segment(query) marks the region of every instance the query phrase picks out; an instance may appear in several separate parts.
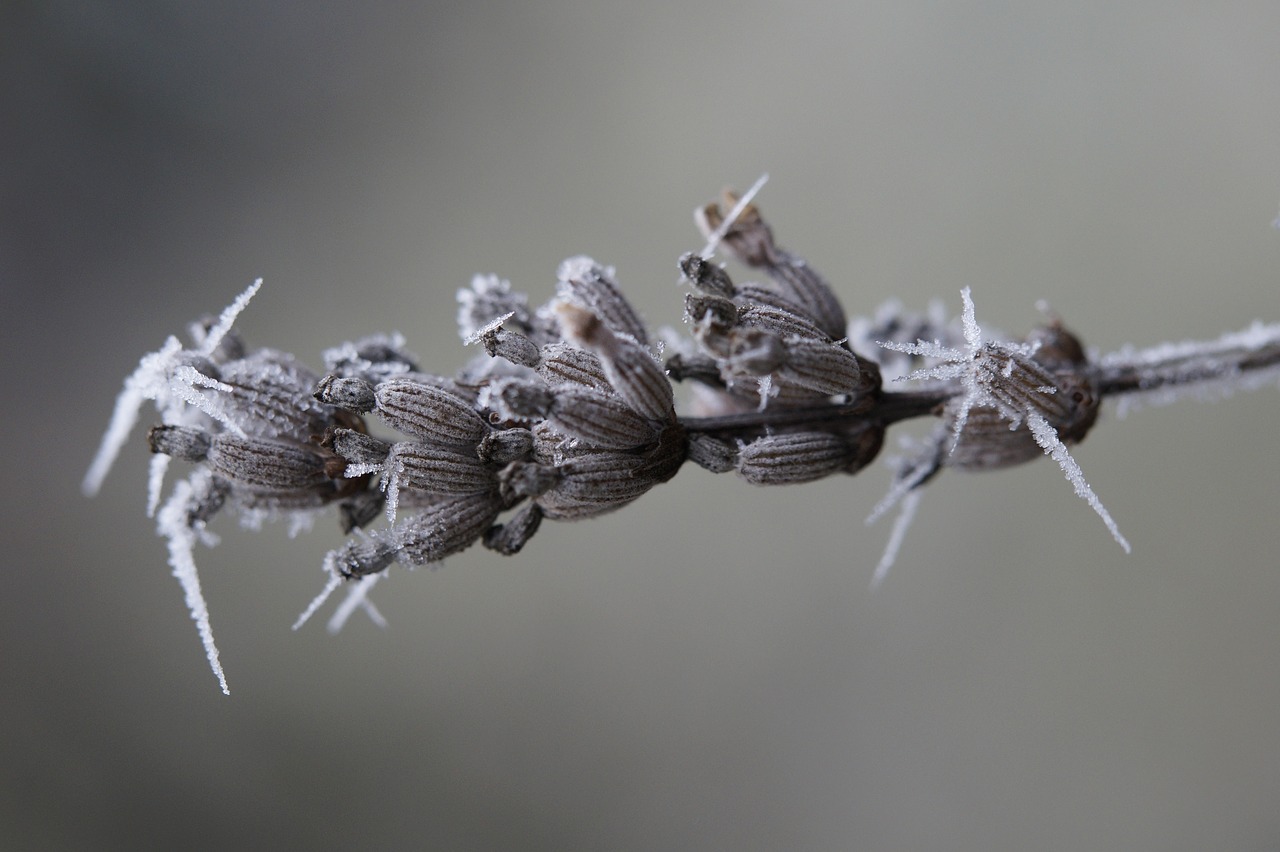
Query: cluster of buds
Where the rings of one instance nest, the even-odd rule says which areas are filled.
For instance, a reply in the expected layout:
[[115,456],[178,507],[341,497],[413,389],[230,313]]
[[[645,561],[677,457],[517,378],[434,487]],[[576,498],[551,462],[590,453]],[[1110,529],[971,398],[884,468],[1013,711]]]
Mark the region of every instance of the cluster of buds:
[[698,210],[697,221],[707,236],[719,236],[726,251],[750,268],[764,270],[770,284],[734,284],[726,270],[700,254],[688,253],[680,258],[679,270],[692,289],[685,299],[685,318],[699,347],[697,353],[679,353],[666,362],[671,377],[696,383],[698,411],[724,417],[770,411],[769,427],[752,429],[756,434],[725,436],[703,429],[691,441],[691,458],[715,473],[734,469],[750,484],[790,484],[815,480],[838,472],[857,473],[875,457],[883,444],[885,424],[870,418],[849,417],[823,422],[801,416],[786,424],[786,415],[801,413],[817,406],[840,406],[846,413],[870,411],[880,396],[881,377],[878,365],[849,348],[844,310],[831,288],[810,264],[774,244],[772,232],[755,207],[726,192],[725,204],[738,207],[738,215],[730,222],[715,203]]
[[[809,263],[775,244],[771,230],[749,199],[725,194],[726,213],[714,203],[696,212],[708,248],[679,258],[679,272],[689,288],[683,313],[693,341],[669,341],[666,362],[608,268],[582,256],[560,264],[554,298],[537,308],[497,276],[478,276],[458,294],[460,335],[486,351],[449,378],[421,372],[399,336],[377,336],[327,350],[324,374],[313,373],[284,352],[248,349],[231,327],[259,286],[255,283],[218,317],[192,325],[190,348],[171,338],[127,379],[109,428],[83,487],[95,494],[147,399],[155,403],[162,422],[148,433],[153,456],[148,513],[155,515],[213,667],[226,690],[192,556],[196,542],[215,542],[205,526],[218,511],[230,510],[250,524],[285,515],[301,528],[333,506],[349,540],[325,559],[331,580],[304,618],[343,580],[359,579],[347,601],[366,604],[363,592],[394,563],[413,566],[437,562],[478,542],[505,556],[521,550],[545,520],[579,520],[616,510],[674,476],[685,461],[759,485],[792,484],[861,471],[880,453],[888,427],[909,417],[932,416],[938,425],[916,454],[893,461],[896,477],[872,518],[900,502],[903,509],[875,579],[891,565],[923,484],[943,469],[995,470],[1050,454],[1124,547],[1129,547],[1067,451],[1094,427],[1103,397],[1262,374],[1280,364],[1280,326],[1260,326],[1210,342],[1093,358],[1056,317],[1020,341],[993,339],[979,328],[967,288],[959,320],[886,308],[872,319],[849,322],[834,291]],[[766,280],[739,284],[711,256],[720,249]],[[171,457],[194,465],[161,504],[162,482]],[[677,416],[672,381],[690,387],[690,415]],[[893,389],[903,378],[914,382],[910,390]]]
[[[464,338],[485,346],[493,362],[470,367],[453,380],[407,371],[375,383],[363,375],[327,374],[314,390],[318,401],[357,416],[372,414],[405,439],[385,442],[356,429],[333,429],[322,444],[346,461],[346,477],[376,475],[391,525],[352,542],[330,556],[334,569],[347,578],[375,574],[395,561],[416,565],[437,561],[478,541],[504,555],[517,553],[545,519],[570,520],[591,517],[623,506],[674,475],[685,457],[684,432],[676,417],[672,391],[657,360],[644,344],[643,328],[612,280],[612,272],[582,257],[561,266],[557,299],[530,316],[523,294],[513,293],[506,282],[479,276],[461,296]],[[500,524],[500,514],[517,510]]]

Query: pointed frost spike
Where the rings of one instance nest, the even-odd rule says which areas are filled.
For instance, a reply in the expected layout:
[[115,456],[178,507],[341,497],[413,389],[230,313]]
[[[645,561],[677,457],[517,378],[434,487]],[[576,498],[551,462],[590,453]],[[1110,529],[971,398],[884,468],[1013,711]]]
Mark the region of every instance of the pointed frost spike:
[[[351,585],[346,598],[339,605],[327,625],[327,631],[331,634],[336,634],[341,631],[357,607],[364,607],[368,612],[368,607],[373,606],[367,602],[367,596],[372,587],[386,574],[371,574],[363,577]],[[376,616],[371,615],[375,623],[385,628],[387,624],[374,607],[373,612]]]
[[752,186],[743,194],[739,200],[725,216],[720,226],[709,236],[706,244],[698,256],[707,261],[714,255],[719,244],[742,213],[767,182],[769,178],[768,172],[762,174]]
[[82,491],[87,497],[95,496],[137,421],[140,407],[147,399],[156,399],[165,387],[165,367],[182,348],[180,341],[171,335],[158,351],[144,356],[135,370],[126,380],[116,402],[111,419],[102,439],[98,450],[82,483]]
[[1120,532],[1116,523],[1086,481],[1078,464],[1068,451],[1051,424],[1039,414],[1030,414],[1027,419],[1027,423],[1036,441],[1059,465],[1069,482],[1073,485],[1076,495],[1085,500],[1105,524],[1115,540],[1127,553],[1131,553],[1131,545]]
[[975,307],[971,297],[971,291],[970,287],[964,287],[961,292],[964,309],[962,317],[965,338],[971,350],[971,354],[981,348],[983,340],[981,330],[976,320]]
[[875,341],[876,345],[888,350],[943,360],[958,360],[963,358],[965,354],[958,350],[942,345],[940,341],[927,341],[920,339],[915,343],[903,343],[891,341]]
[[359,602],[360,607],[375,626],[384,630],[389,627],[389,623],[371,599],[366,596],[362,598]]
[[342,579],[333,568],[331,556],[325,559],[325,569],[330,576],[322,590],[307,606],[292,626],[292,630],[296,631],[306,624],[310,618],[327,600],[331,595],[342,584]]
[[238,315],[245,309],[252,298],[260,289],[263,279],[259,278],[244,291],[226,308],[222,311],[216,323],[206,334],[197,351],[201,355],[207,357],[215,350],[229,331]]
[[870,585],[873,590],[878,588],[895,562],[906,534],[914,519],[922,495],[921,491],[909,491],[902,500],[900,511],[895,521],[881,558],[875,569]]
[[948,451],[948,455],[953,455],[960,441],[964,429],[967,424],[969,414],[974,405],[974,394],[971,389],[969,394],[961,401],[960,409],[957,413]]
[[883,498],[879,501],[865,520],[866,525],[871,526],[890,509],[906,497],[918,486],[938,471],[939,466],[936,447],[936,443],[930,447],[928,455],[919,457],[913,462],[908,462],[911,468],[907,473],[898,475]]
[[164,480],[171,457],[163,454],[153,454],[149,463],[148,488],[148,497],[146,507],[146,517],[153,518],[159,505]]
[[192,480],[188,479],[178,483],[169,499],[158,513],[157,531],[167,539],[170,567],[183,588],[185,601],[198,630],[210,667],[217,678],[223,694],[230,694],[213,635],[207,606],[203,596],[193,554],[198,532],[186,521],[194,493]]

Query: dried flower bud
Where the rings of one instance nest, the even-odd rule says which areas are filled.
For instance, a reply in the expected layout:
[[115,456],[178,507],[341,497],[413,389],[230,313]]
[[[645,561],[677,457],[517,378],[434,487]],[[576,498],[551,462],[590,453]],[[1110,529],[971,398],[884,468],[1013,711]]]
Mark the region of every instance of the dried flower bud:
[[[977,406],[969,409],[959,438],[950,454],[943,461],[947,466],[970,471],[1000,469],[1040,458],[1045,452],[1022,421],[1012,423],[1006,411],[992,406]],[[1097,420],[1099,405],[1086,378],[1069,374],[1053,378],[1056,393],[1031,397],[1030,402],[1038,405],[1023,410],[1036,413],[1053,427],[1064,444],[1073,444],[1081,441]],[[962,400],[954,400],[948,403],[944,412],[944,422],[948,434],[954,434],[956,421],[962,411]],[[1015,394],[1009,393],[1005,399],[1012,399]]]
[[331,564],[344,577],[357,577],[380,572],[396,560],[413,566],[437,562],[468,547],[482,536],[496,518],[502,506],[496,493],[464,495],[436,502],[391,527],[371,533],[366,541],[351,542],[330,555]]
[[606,449],[625,449],[643,446],[653,441],[658,433],[652,423],[622,403],[617,397],[605,395],[592,389],[565,386],[557,391],[547,414],[548,421],[559,431],[592,447]]
[[588,257],[580,256],[564,260],[557,271],[559,282],[557,290],[562,300],[570,302],[588,310],[600,319],[613,333],[631,336],[643,346],[647,344],[647,332],[638,315],[622,294],[614,279],[614,270],[610,267],[603,267]]
[[660,481],[656,476],[646,475],[647,461],[643,457],[614,451],[600,451],[577,455],[565,461],[558,469],[560,477],[556,485],[535,499],[547,517],[556,520],[575,520],[591,517],[611,511],[636,499]]
[[[830,286],[802,259],[776,246],[770,229],[754,204],[748,204],[724,235],[722,244],[741,261],[752,267],[764,269],[786,299],[801,308],[804,315],[833,339],[842,339],[847,333],[847,321],[842,307]],[[708,238],[723,224],[723,215],[717,205],[709,204],[694,215],[700,228]],[[731,209],[737,202],[737,196],[727,189],[723,195],[724,206]]]
[[391,448],[391,443],[355,430],[338,428],[328,431],[322,442],[322,446],[328,448],[350,465],[361,468],[360,474],[379,469],[384,462]]
[[577,384],[612,393],[610,382],[600,361],[594,354],[570,343],[558,342],[543,346],[541,350],[541,361],[537,368],[538,374],[550,385]]
[[328,561],[339,575],[346,578],[353,578],[365,576],[383,571],[394,562],[399,548],[397,543],[380,537],[361,540],[352,540],[338,550],[331,553]]
[[176,426],[157,426],[148,434],[152,452],[167,454],[190,461],[204,461],[217,476],[252,489],[266,489],[274,491],[294,491],[307,489],[330,483],[326,470],[327,457],[313,445],[246,437],[225,433],[208,435],[192,428]]
[[476,448],[476,455],[482,463],[492,465],[505,465],[513,461],[528,457],[532,451],[534,441],[532,432],[522,428],[509,428],[490,432],[483,437]]
[[832,338],[804,316],[782,308],[761,304],[750,304],[740,309],[738,316],[739,326],[757,329],[782,337],[797,337],[823,342],[831,342]]
[[876,391],[880,386],[879,368],[872,362],[862,358],[835,344],[807,338],[790,338],[784,341],[786,353],[785,361],[775,381],[794,385],[826,395],[847,395],[855,397]]
[[406,379],[394,379],[376,386],[376,414],[392,428],[421,439],[454,445],[475,445],[487,434],[488,428],[484,421],[465,399],[446,389]]
[[639,414],[654,421],[668,423],[676,421],[672,388],[658,363],[635,337],[617,335],[593,312],[565,302],[558,302],[556,308],[562,331],[572,341],[591,350],[597,355],[613,389],[624,402]]
[[555,396],[549,387],[539,382],[515,378],[501,378],[490,386],[487,402],[502,419],[527,422],[532,420],[546,417],[553,404]]
[[357,413],[363,414],[372,411],[376,404],[376,397],[372,385],[362,378],[327,375],[317,385],[314,394],[315,398],[324,403]]
[[536,504],[530,503],[524,506],[505,523],[492,526],[485,532],[482,542],[485,547],[498,553],[509,556],[518,553],[539,528],[543,516],[540,508]]
[[335,410],[312,399],[311,391],[316,381],[316,375],[297,362],[292,356],[272,350],[260,350],[245,358],[219,365],[212,374],[192,365],[194,360],[173,369],[173,383],[184,401],[235,431],[255,437],[306,440],[312,435],[320,434],[335,421]]
[[[739,214],[737,218],[723,234],[721,245],[741,262],[753,267],[760,267],[767,263],[774,248],[772,234],[761,218],[758,210],[754,204],[748,204]],[[712,202],[696,210],[694,214],[696,224],[705,237],[710,238],[724,225],[724,215],[719,204]],[[738,203],[739,197],[733,190],[727,188],[722,191],[722,202],[725,210],[730,210]]]
[[762,436],[741,447],[737,464],[738,473],[748,482],[755,485],[791,484],[812,481],[846,470],[852,466],[862,467],[869,459],[859,459],[859,448],[842,436],[825,432],[792,432]]
[[496,475],[474,455],[426,442],[407,441],[393,444],[385,463],[388,498],[389,503],[395,490],[408,489],[434,494],[464,494],[488,492],[497,486]]
[[498,326],[486,327],[476,338],[483,346],[487,354],[492,357],[501,358],[514,364],[529,367],[536,367],[541,361],[539,347],[525,335]]
[[152,428],[148,434],[148,442],[152,453],[162,454],[188,461],[200,461],[206,458],[210,448],[210,436],[201,430],[189,427],[160,425]]
[[737,290],[724,268],[708,260],[693,251],[680,256],[678,266],[684,278],[694,287],[706,294],[732,300]]
[[688,443],[688,459],[701,467],[715,473],[724,473],[734,469],[738,459],[738,447],[735,442],[702,433],[690,436]]

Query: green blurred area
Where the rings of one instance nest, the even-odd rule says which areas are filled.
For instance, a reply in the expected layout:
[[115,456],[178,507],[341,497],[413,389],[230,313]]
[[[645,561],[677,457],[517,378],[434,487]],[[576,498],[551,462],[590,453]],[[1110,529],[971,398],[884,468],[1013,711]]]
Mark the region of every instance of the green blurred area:
[[1280,316],[1280,166],[1276,3],[666,3],[606,5],[555,0],[533,4],[15,4],[0,15],[0,316],[3,322],[6,589],[0,600],[0,841],[2,849],[278,848],[607,849],[1269,849],[1280,845],[1280,592],[1275,523],[1280,491],[1275,392],[1106,417],[1075,456],[1135,549],[1127,558],[1049,462],[990,476],[945,475],[929,490],[894,571],[874,594],[867,586],[889,529],[861,525],[889,478],[880,464],[854,478],[768,491],[691,469],[618,514],[582,524],[546,525],[518,558],[468,551],[434,571],[398,570],[373,593],[391,628],[356,618],[340,636],[287,628],[323,582],[321,556],[341,539],[335,522],[292,541],[280,525],[252,535],[219,518],[222,546],[196,554],[233,695],[220,696],[144,508],[146,454],[140,431],[95,502],[78,490],[121,381],[142,355],[261,276],[266,284],[237,326],[250,342],[290,350],[317,367],[322,348],[375,331],[400,330],[429,369],[450,373],[470,357],[455,333],[453,292],[478,271],[509,277],[537,303],[550,296],[559,260],[583,252],[611,265],[651,326],[680,324],[676,257],[702,244],[689,214],[721,189],[772,174],[759,202],[780,240],[826,272],[852,315],[896,297],[915,309],[971,286],[982,322],[1019,332],[1036,323],[1043,298],[1094,348],[1208,336]]

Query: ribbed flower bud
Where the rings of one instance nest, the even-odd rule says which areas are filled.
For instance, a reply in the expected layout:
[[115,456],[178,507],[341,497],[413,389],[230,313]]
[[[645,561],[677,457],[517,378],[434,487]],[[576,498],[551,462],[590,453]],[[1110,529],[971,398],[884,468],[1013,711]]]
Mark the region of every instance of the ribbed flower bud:
[[672,388],[659,364],[635,337],[616,335],[594,312],[566,302],[557,302],[556,310],[562,331],[570,340],[594,352],[599,358],[612,388],[625,403],[639,414],[657,422],[670,423],[676,420]]
[[467,343],[476,342],[481,344],[489,356],[503,359],[517,365],[536,368],[541,359],[538,346],[526,336],[518,332],[504,328],[501,322],[496,322],[479,331],[475,337],[468,339]]
[[[755,206],[749,203],[723,236],[722,245],[740,260],[750,266],[764,270],[786,299],[799,307],[804,315],[833,339],[842,339],[847,333],[847,322],[844,311],[832,289],[819,274],[802,259],[775,245],[771,231]],[[701,230],[708,237],[723,224],[723,215],[718,205],[712,203],[696,212],[695,218]],[[739,199],[727,190],[722,196],[726,209],[732,208]]]
[[611,391],[609,379],[596,355],[572,344],[560,342],[545,345],[541,349],[541,360],[536,369],[538,373],[548,384],[553,386],[567,383],[583,385],[604,391]]
[[610,267],[603,267],[588,257],[580,256],[567,259],[562,262],[557,272],[558,282],[557,291],[563,301],[567,301],[586,309],[598,317],[613,333],[631,336],[643,346],[647,343],[647,332],[639,316],[621,292],[614,278],[614,270]]
[[705,434],[691,435],[688,441],[688,459],[699,466],[714,473],[724,473],[734,469],[738,459],[738,447],[735,442]]
[[559,431],[592,447],[606,449],[624,449],[640,447],[654,440],[658,432],[652,423],[622,403],[619,399],[588,388],[562,386],[555,393],[546,415],[549,423]]
[[395,379],[378,385],[375,390],[376,402],[375,410],[381,419],[394,429],[421,439],[456,445],[476,445],[489,430],[485,422],[466,400],[450,391],[431,385],[403,379]]
[[503,378],[494,382],[489,389],[488,404],[502,419],[526,422],[546,417],[552,407],[555,395],[550,388],[540,382],[516,378]]
[[412,566],[436,562],[469,546],[480,538],[495,520],[501,508],[499,499],[495,493],[464,495],[436,502],[424,508],[421,512],[401,521],[390,528],[373,531],[365,541],[353,541],[330,555],[331,563],[342,576],[357,577],[380,572],[395,560]]
[[175,368],[173,375],[174,382],[184,400],[235,431],[255,437],[306,440],[312,435],[320,434],[334,422],[334,410],[311,397],[317,376],[289,355],[273,350],[260,350],[245,358],[221,364],[212,375],[200,368],[189,364]]
[[644,458],[626,453],[607,451],[599,451],[574,456],[558,467],[560,477],[555,486],[535,499],[547,517],[556,520],[573,520],[591,517],[613,510],[636,499],[660,481],[657,477],[646,473],[648,464]]
[[847,469],[858,462],[858,447],[842,436],[824,432],[793,432],[762,436],[744,445],[739,452],[737,471],[748,482],[755,485],[771,485],[801,483],[816,480]]
[[372,411],[377,403],[373,387],[367,380],[357,377],[342,377],[334,375],[327,375],[318,383],[314,393],[315,398],[324,403],[353,412],[362,414]]
[[314,445],[239,436],[228,433],[208,435],[187,427],[173,426],[157,426],[150,431],[149,439],[153,452],[168,454],[191,461],[204,461],[215,474],[232,482],[255,489],[269,489],[275,491],[291,491],[310,488],[330,482],[326,472],[326,456]]
[[496,475],[482,463],[475,455],[424,442],[407,441],[393,444],[385,463],[388,499],[393,489],[409,489],[434,494],[464,494],[486,492],[497,486]]
[[532,432],[522,428],[509,428],[489,432],[480,441],[476,450],[476,455],[482,463],[492,465],[504,465],[516,460],[529,456],[532,451],[534,441]]

